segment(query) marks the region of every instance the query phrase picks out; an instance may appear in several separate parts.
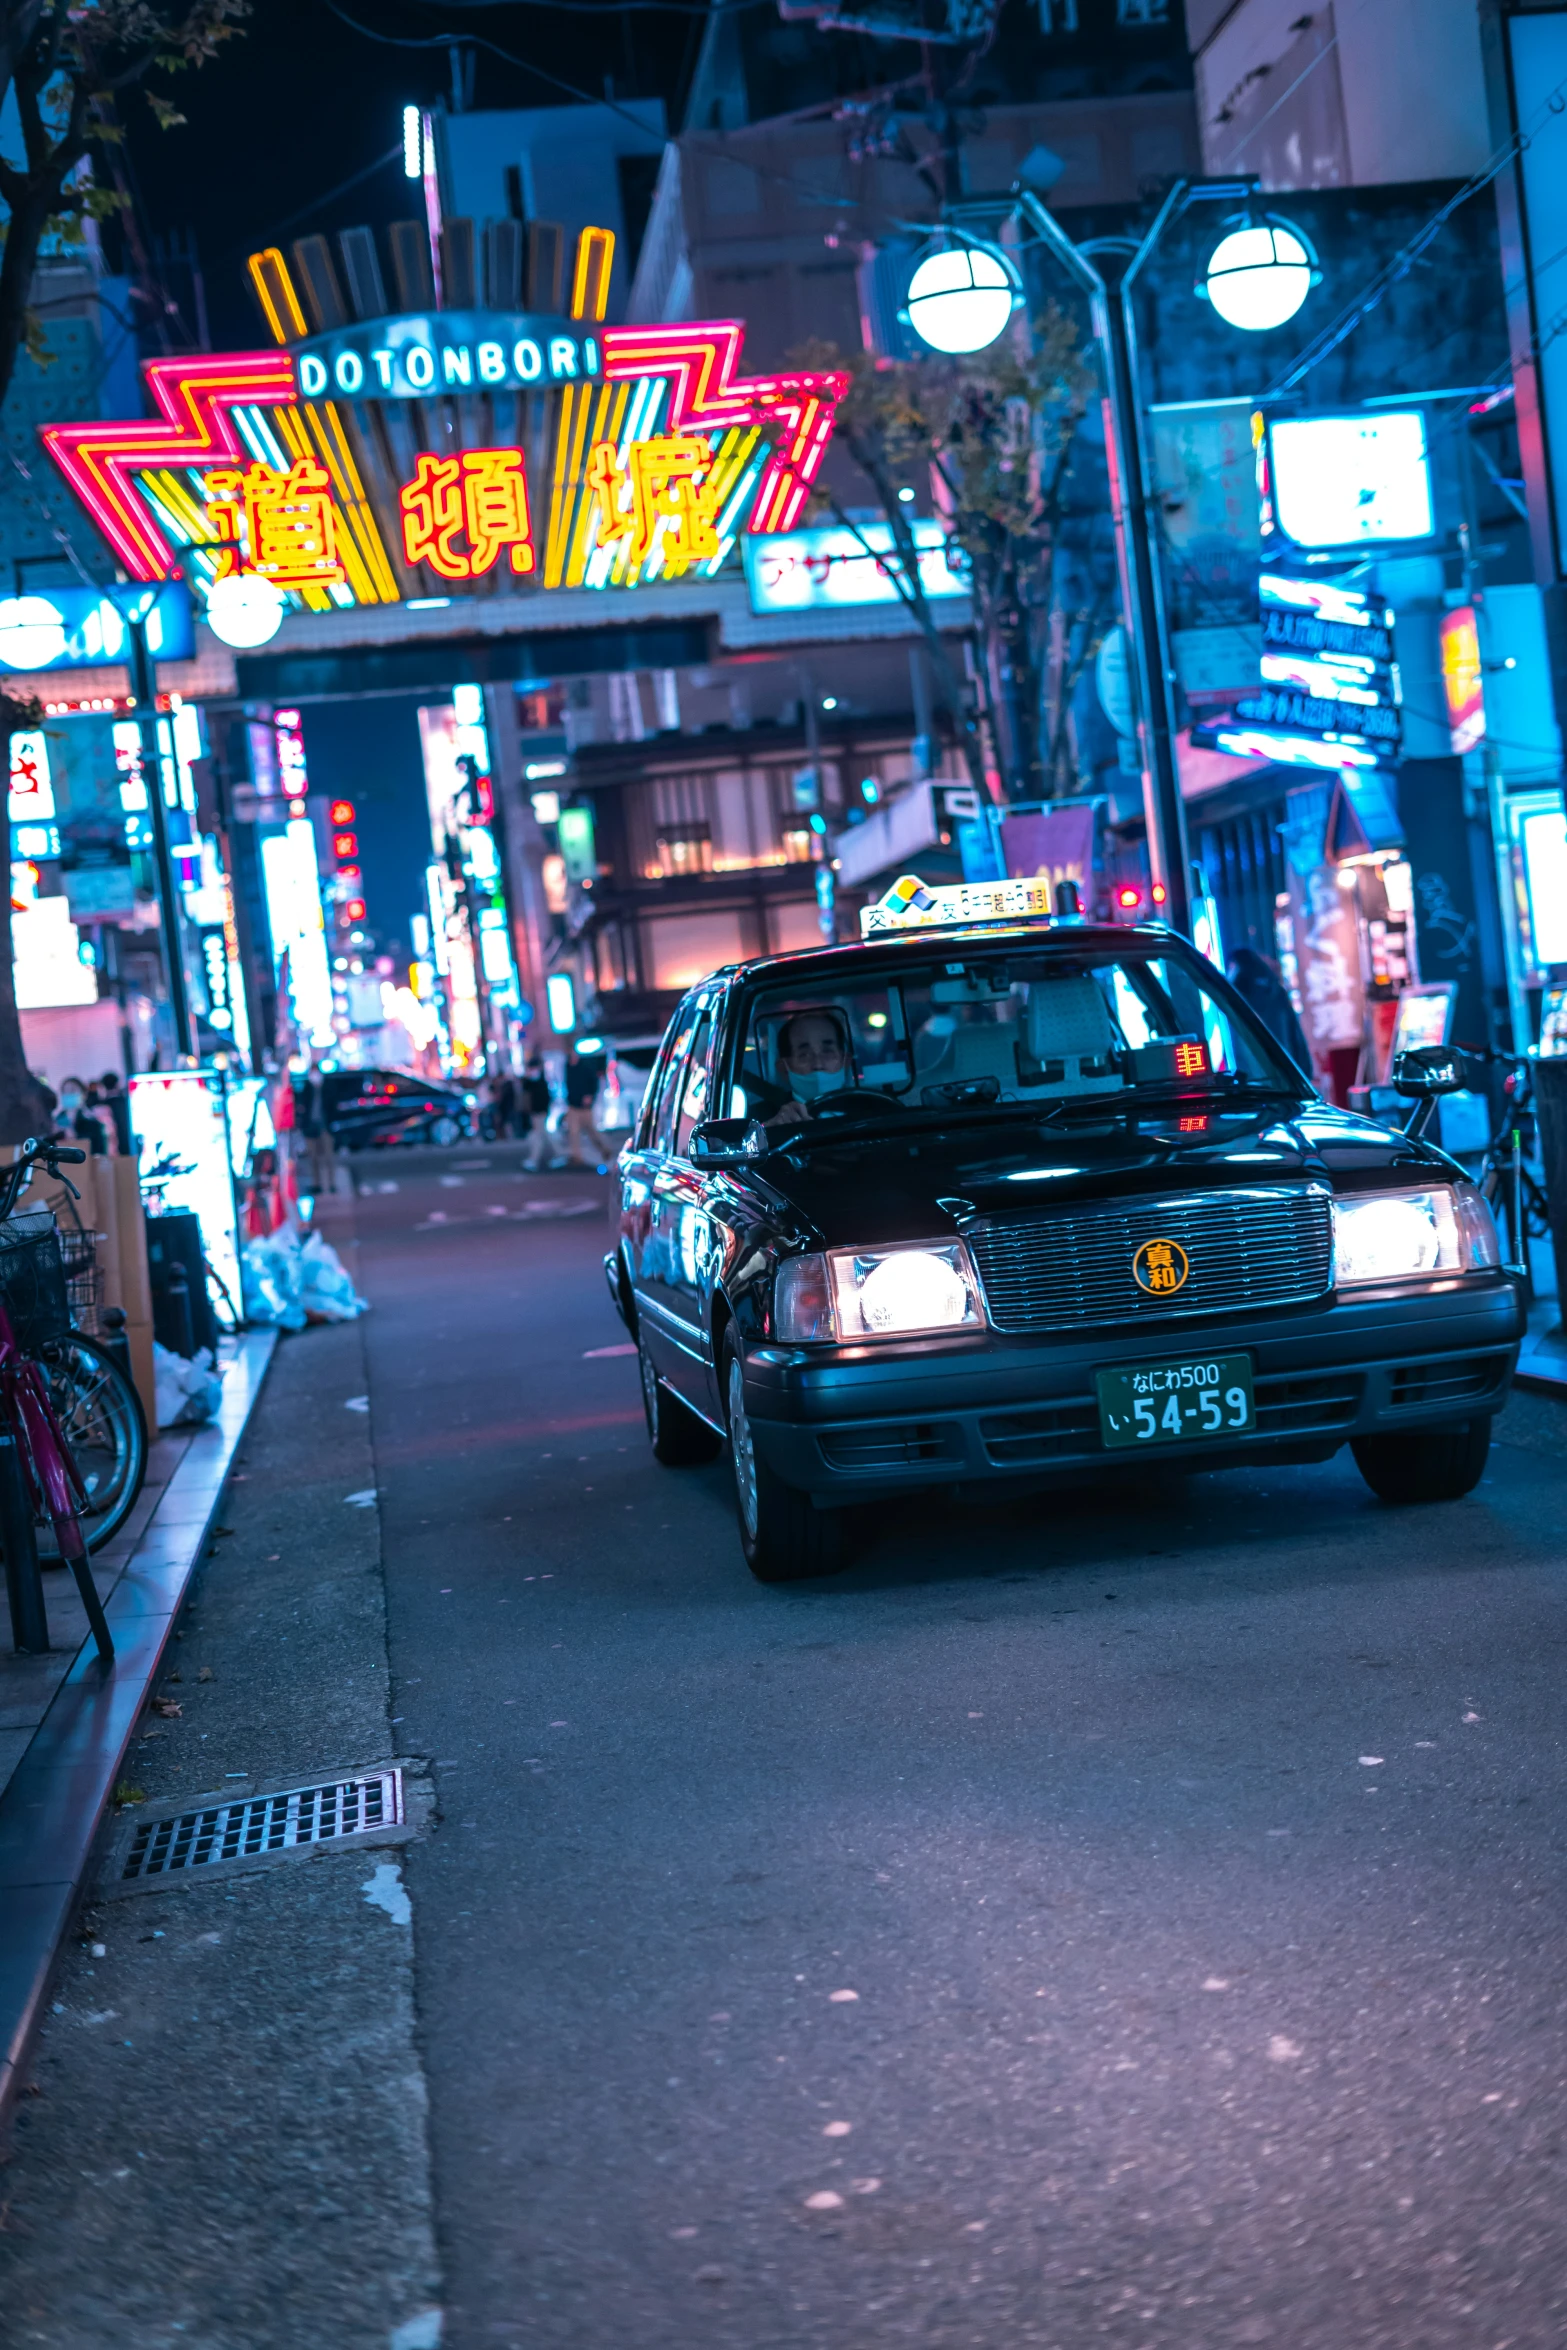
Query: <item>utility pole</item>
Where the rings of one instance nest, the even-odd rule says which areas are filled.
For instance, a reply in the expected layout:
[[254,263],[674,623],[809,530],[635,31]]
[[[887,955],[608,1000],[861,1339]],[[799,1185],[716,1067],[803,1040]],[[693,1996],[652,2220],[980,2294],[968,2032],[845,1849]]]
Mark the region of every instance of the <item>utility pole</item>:
[[128,623],[131,656],[129,665],[136,702],[143,778],[147,788],[171,1005],[178,1058],[185,1063],[196,1060],[187,980],[183,959],[180,900],[172,863],[157,730],[156,671],[147,640],[145,615]]

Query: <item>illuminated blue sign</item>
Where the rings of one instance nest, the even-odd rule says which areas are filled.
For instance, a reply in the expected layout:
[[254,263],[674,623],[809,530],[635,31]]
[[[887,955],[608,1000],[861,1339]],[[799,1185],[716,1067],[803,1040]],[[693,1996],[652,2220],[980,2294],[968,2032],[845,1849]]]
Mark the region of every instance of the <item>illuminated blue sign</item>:
[[300,393],[309,400],[323,397],[412,399],[450,393],[538,389],[597,379],[602,373],[601,345],[596,327],[563,317],[455,311],[383,318],[312,337],[294,345]]
[[131,626],[145,618],[149,649],[155,660],[188,660],[195,654],[191,598],[187,586],[174,582],[160,587],[120,586],[110,590],[76,587],[32,591],[0,599],[0,669],[30,673],[118,664],[128,659]]
[[[869,520],[857,528],[837,526],[744,537],[742,549],[753,612],[760,614],[843,606],[898,603],[903,558],[895,553],[891,525]],[[963,559],[937,517],[915,518],[908,524],[926,597],[959,597],[969,594],[967,578],[959,575]]]

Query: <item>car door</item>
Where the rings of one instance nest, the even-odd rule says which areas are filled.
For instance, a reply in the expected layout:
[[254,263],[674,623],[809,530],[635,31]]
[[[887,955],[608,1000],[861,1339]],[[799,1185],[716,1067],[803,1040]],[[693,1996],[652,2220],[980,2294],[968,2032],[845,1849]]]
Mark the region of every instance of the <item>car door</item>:
[[710,1263],[714,1239],[705,1206],[706,1177],[689,1160],[690,1135],[708,1114],[721,1001],[716,990],[702,1003],[680,1076],[668,1146],[655,1177],[654,1192],[662,1230],[668,1234],[666,1303],[675,1323],[672,1332],[680,1352],[671,1384],[699,1411],[711,1419],[718,1416],[716,1374],[712,1360]]
[[700,1011],[695,1002],[682,1005],[671,1025],[638,1131],[637,1148],[626,1156],[622,1179],[621,1244],[630,1275],[640,1337],[659,1372],[672,1377],[676,1347],[669,1318],[673,1310],[670,1294],[669,1269],[672,1229],[663,1222],[668,1193],[660,1193],[659,1178],[672,1142],[686,1060]]

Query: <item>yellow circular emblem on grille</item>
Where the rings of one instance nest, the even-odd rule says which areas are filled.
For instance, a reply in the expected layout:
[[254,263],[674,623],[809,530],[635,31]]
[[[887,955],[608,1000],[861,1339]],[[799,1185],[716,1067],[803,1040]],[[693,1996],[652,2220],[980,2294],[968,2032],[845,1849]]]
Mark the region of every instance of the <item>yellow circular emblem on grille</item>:
[[1150,1296],[1161,1297],[1173,1295],[1183,1287],[1189,1275],[1190,1265],[1186,1252],[1178,1242],[1167,1238],[1152,1238],[1141,1244],[1132,1260],[1133,1275],[1139,1287]]

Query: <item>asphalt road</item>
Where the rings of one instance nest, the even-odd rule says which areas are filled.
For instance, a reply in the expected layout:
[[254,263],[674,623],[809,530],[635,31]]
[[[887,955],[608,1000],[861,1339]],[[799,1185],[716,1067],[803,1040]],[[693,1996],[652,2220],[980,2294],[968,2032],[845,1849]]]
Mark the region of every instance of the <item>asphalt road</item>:
[[[646,1451],[635,1372],[600,1277],[606,1186],[590,1176],[493,1174],[455,1154],[454,1181],[412,1172],[358,1201],[357,1279],[375,1303],[361,1333],[385,1583],[391,1721],[377,1749],[431,1758],[439,1822],[407,1851],[415,2037],[429,2096],[429,2190],[448,2350],[1203,2350],[1558,2350],[1567,2333],[1567,1893],[1563,1849],[1567,1410],[1528,1396],[1509,1407],[1487,1481],[1468,1502],[1398,1513],[1375,1503],[1348,1461],[1263,1475],[1133,1480],[981,1510],[888,1510],[850,1572],[816,1586],[761,1588],[740,1561],[724,1468],[661,1470]],[[266,2329],[245,2331],[216,2292],[188,2331],[121,2333],[120,2350],[386,2343],[385,2303],[324,2322],[305,2271]],[[28,2164],[69,2172],[75,2112],[69,2048],[9,2183],[35,2230],[48,2203]],[[218,2231],[186,2213],[186,2261],[222,2268]],[[328,1560],[342,1524],[322,1500],[309,1541]],[[315,1642],[294,1637],[294,1673],[310,1688]],[[234,1767],[263,1768],[240,1725]],[[97,2350],[96,2333],[33,2336]]]

